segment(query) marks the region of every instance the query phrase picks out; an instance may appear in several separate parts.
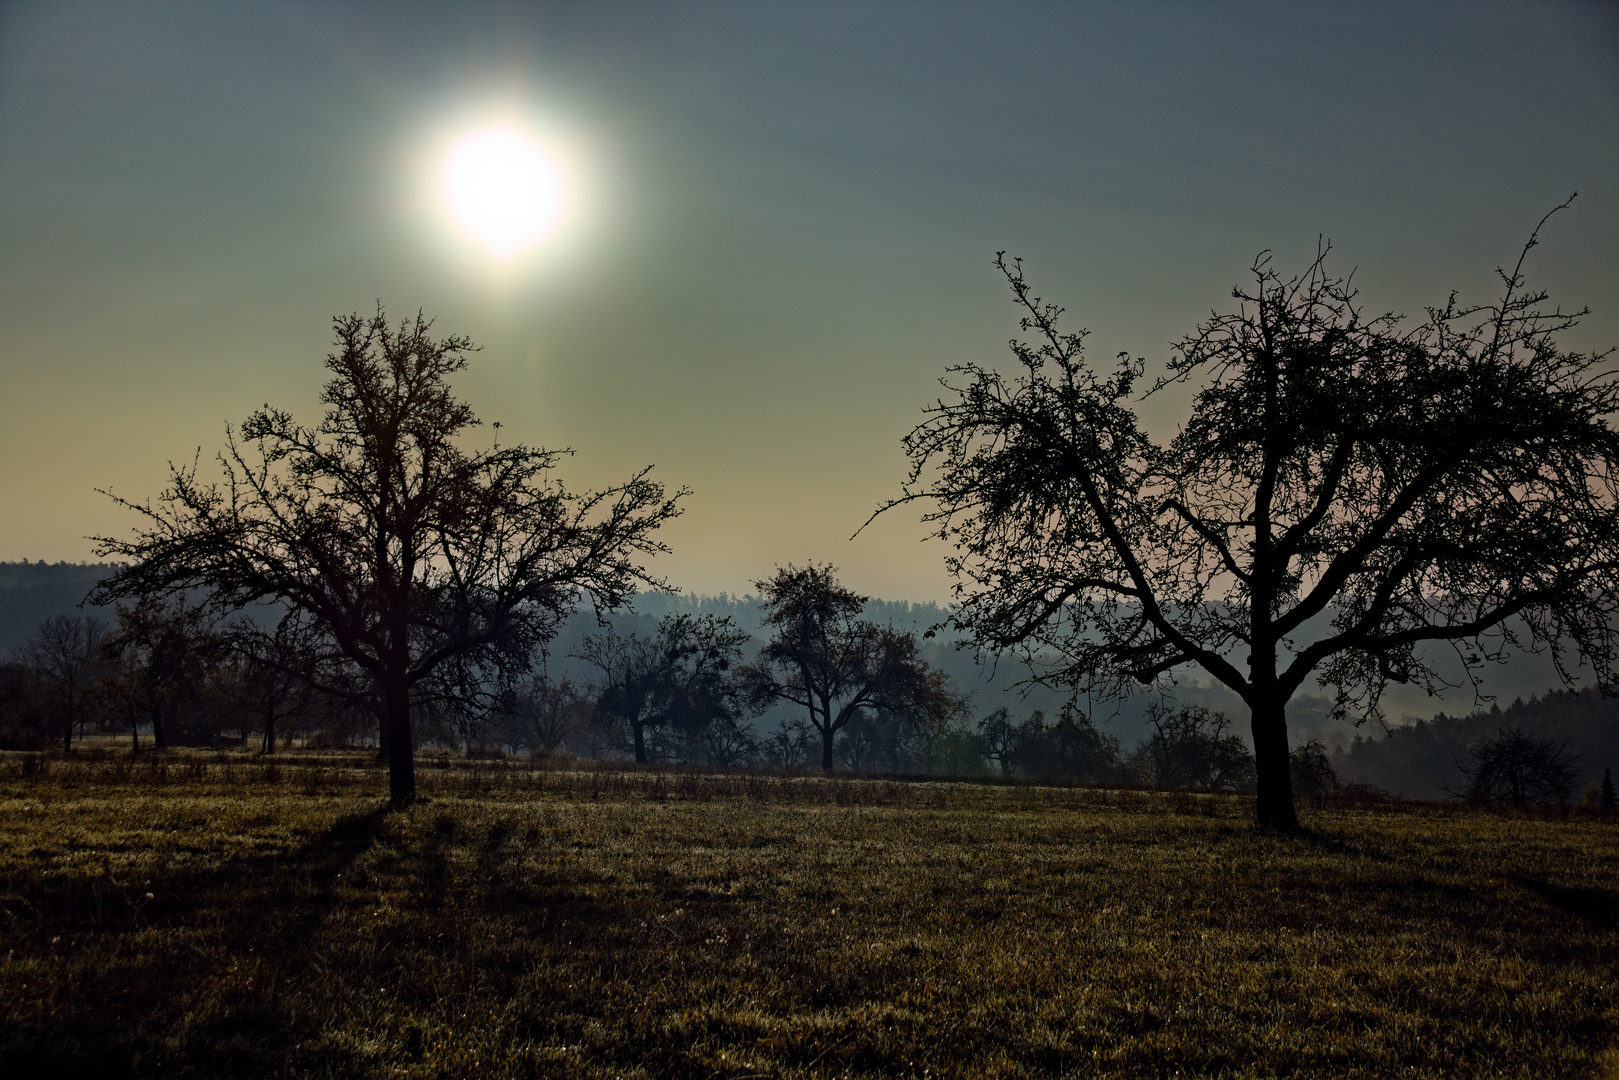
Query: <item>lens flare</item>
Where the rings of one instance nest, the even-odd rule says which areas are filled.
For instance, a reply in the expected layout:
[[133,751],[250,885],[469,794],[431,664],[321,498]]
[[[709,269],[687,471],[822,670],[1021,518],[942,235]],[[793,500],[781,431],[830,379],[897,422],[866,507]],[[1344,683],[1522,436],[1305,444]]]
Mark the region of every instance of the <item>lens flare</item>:
[[542,147],[514,130],[498,128],[480,131],[458,140],[448,156],[443,169],[444,192],[452,217],[465,232],[498,256],[510,256],[545,239],[560,224],[566,209],[566,193],[558,165]]

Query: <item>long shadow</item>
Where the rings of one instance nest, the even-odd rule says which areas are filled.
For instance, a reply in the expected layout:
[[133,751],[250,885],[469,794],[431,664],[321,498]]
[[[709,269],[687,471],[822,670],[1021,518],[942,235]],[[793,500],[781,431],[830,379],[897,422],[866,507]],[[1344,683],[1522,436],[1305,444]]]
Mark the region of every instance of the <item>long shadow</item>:
[[81,975],[81,983],[27,1019],[0,1017],[0,1076],[113,1076],[183,1074],[248,1074],[274,1071],[280,1050],[253,1046],[253,1032],[285,1031],[284,1025],[261,1013],[231,1018],[229,1032],[198,1031],[191,1044],[218,1038],[231,1045],[230,1062],[200,1063],[183,1050],[171,1061],[159,1047],[175,1017],[186,1011],[183,1001],[242,955],[289,956],[307,948],[334,907],[336,882],[376,841],[390,812],[386,805],[369,812],[345,816],[289,854],[262,855],[196,871],[155,875],[132,900],[126,895],[111,899],[98,882],[29,882],[36,924],[16,944],[52,958],[62,937],[126,936],[126,940],[145,930],[221,929],[219,918],[209,910],[229,912],[232,935],[225,957],[217,961],[201,946],[189,953],[139,954],[119,949],[116,962]]
[[[51,1002],[0,1017],[0,1077],[286,1076],[308,1062],[306,1046],[323,1043],[319,1069],[331,1075],[365,1074],[377,1066],[329,1043],[326,1019],[313,1013],[330,978],[347,984],[388,978],[384,970],[331,972],[333,952],[347,951],[354,941],[334,941],[328,922],[346,907],[342,880],[382,837],[395,811],[387,805],[344,817],[291,851],[216,862],[211,867],[154,874],[150,882],[112,892],[94,882],[18,875],[0,885],[27,901],[26,927],[5,944],[48,965],[72,962],[69,944],[96,949],[97,964],[44,980]],[[625,916],[618,907],[512,879],[502,862],[512,829],[497,822],[484,837],[458,836],[456,820],[439,812],[411,844],[368,868],[408,880],[418,908],[441,910],[454,883],[449,850],[458,840],[470,841],[477,853],[483,906],[532,911],[534,932],[544,936],[575,934],[583,924],[609,935]],[[162,953],[131,948],[145,930],[174,947]],[[374,932],[383,947],[412,944],[380,923]],[[420,1032],[401,1036],[402,1054],[420,1053]],[[258,972],[257,981],[245,988],[237,966]],[[199,994],[213,994],[203,1009],[199,1020]]]
[[1535,893],[1554,907],[1567,914],[1573,915],[1595,926],[1606,929],[1619,928],[1619,894],[1611,890],[1582,887],[1566,887],[1521,875],[1511,875],[1513,881]]

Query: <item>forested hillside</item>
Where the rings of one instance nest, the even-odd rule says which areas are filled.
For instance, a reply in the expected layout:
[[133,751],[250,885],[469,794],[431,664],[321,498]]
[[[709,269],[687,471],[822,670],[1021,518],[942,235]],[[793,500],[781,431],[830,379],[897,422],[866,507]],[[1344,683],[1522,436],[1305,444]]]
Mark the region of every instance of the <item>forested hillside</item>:
[[1362,781],[1414,799],[1443,799],[1460,784],[1460,767],[1474,744],[1511,728],[1539,738],[1561,742],[1575,755],[1576,791],[1600,780],[1605,768],[1619,767],[1619,699],[1603,699],[1593,688],[1575,692],[1555,690],[1463,716],[1438,715],[1384,731],[1374,730],[1358,736],[1333,759],[1341,780]]
[[32,632],[41,620],[53,615],[82,613],[78,606],[92,587],[110,572],[112,567],[106,564],[34,563],[25,560],[20,562],[0,562],[0,653],[8,652]]

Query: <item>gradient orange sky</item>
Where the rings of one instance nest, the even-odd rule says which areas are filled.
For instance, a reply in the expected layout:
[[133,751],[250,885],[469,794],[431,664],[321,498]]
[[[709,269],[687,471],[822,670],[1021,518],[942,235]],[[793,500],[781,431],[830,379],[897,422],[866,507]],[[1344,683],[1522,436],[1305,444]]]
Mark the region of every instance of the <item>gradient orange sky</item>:
[[[1040,292],[1067,307],[1101,362],[1124,349],[1156,362],[1238,283],[1260,249],[1299,269],[1324,233],[1378,311],[1492,296],[1492,268],[1511,261],[1538,217],[1577,188],[1581,198],[1550,226],[1529,270],[1565,306],[1595,309],[1571,347],[1619,344],[1619,17],[1613,4],[146,4],[4,3],[0,21],[0,559],[89,559],[88,534],[127,531],[134,522],[93,489],[141,499],[160,490],[168,461],[219,448],[224,424],[269,401],[313,422],[332,315],[384,304],[401,316],[419,308],[484,346],[458,387],[503,439],[577,449],[563,474],[575,488],[625,477],[643,463],[694,491],[659,569],[685,590],[745,592],[777,562],[834,561],[852,586],[889,599],[945,600],[944,552],[903,512],[849,537],[904,476],[899,444],[949,363],[1001,361],[1017,321],[990,261],[999,248],[1022,256]],[[501,109],[565,134],[585,162],[587,212],[531,264],[504,273],[452,238],[422,192],[441,140]],[[1176,402],[1154,403],[1154,429],[1173,431]]]

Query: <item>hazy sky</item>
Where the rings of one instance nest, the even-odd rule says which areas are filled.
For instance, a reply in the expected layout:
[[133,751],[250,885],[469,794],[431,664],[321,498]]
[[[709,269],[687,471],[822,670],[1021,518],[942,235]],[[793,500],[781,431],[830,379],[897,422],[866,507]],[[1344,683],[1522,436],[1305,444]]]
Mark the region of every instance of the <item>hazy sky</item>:
[[[95,488],[143,499],[162,487],[166,462],[219,448],[224,424],[269,401],[312,421],[336,312],[420,309],[484,346],[458,387],[504,439],[577,449],[564,474],[577,487],[621,479],[648,462],[666,482],[695,489],[660,569],[687,590],[744,592],[777,561],[835,561],[851,585],[887,598],[945,599],[942,553],[909,514],[893,514],[852,542],[849,535],[904,476],[899,445],[947,364],[1003,359],[1016,315],[990,262],[999,248],[1023,256],[1037,288],[1090,330],[1093,357],[1128,350],[1155,362],[1227,296],[1261,248],[1296,270],[1325,233],[1372,308],[1418,311],[1453,289],[1482,302],[1541,214],[1577,188],[1577,204],[1553,221],[1529,269],[1563,306],[1594,309],[1574,346],[1619,344],[1619,11],[1613,4],[441,4],[163,4],[0,3],[0,559],[88,559],[88,535],[132,526]],[[497,115],[516,116],[567,151],[576,212],[531,258],[504,268],[452,230],[434,187],[445,146]]]

